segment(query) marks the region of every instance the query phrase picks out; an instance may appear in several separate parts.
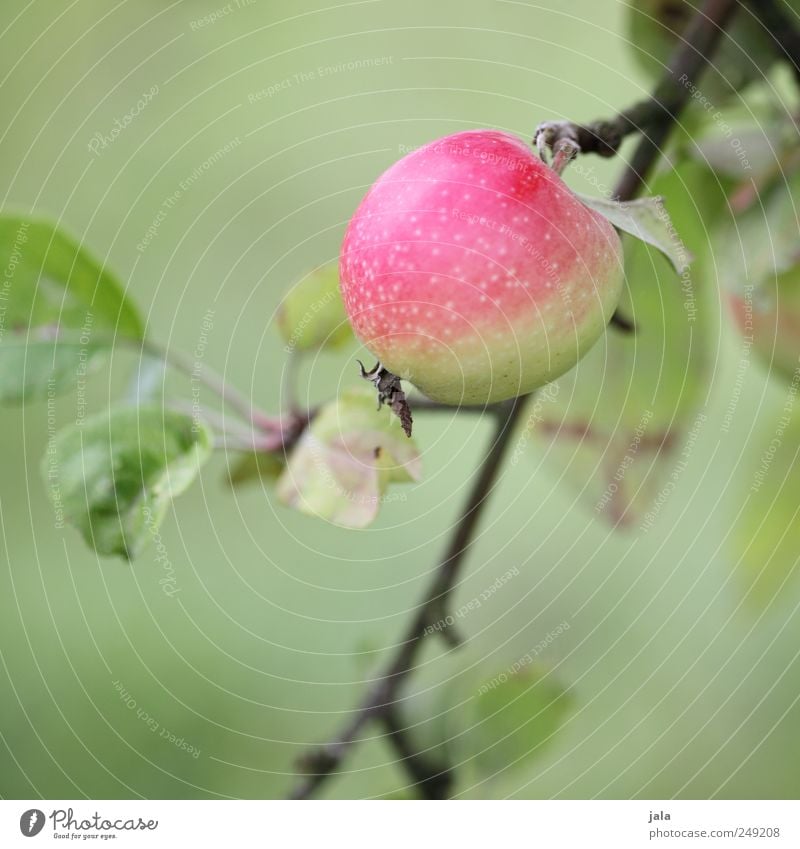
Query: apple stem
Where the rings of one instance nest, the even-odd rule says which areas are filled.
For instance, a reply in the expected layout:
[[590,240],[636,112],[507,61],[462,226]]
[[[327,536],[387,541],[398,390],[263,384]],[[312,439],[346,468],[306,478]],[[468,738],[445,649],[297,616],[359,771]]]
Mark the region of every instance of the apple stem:
[[571,161],[576,158],[580,150],[576,142],[569,139],[562,139],[555,150],[551,167],[554,172],[560,177],[564,170]]

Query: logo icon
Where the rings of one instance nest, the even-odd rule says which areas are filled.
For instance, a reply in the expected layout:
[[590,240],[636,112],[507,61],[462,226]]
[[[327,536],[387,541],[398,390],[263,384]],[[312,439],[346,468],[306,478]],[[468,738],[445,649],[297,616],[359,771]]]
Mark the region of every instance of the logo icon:
[[44,827],[45,821],[45,815],[40,809],[31,809],[24,812],[20,818],[20,829],[23,835],[27,837],[32,837],[38,835]]

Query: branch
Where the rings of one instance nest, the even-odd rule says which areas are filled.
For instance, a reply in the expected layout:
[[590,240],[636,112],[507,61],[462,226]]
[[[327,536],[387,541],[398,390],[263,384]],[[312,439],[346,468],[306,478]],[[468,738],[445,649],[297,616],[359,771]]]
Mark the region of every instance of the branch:
[[800,82],[800,30],[797,25],[797,19],[783,8],[781,4],[775,0],[745,0],[755,18],[761,23],[775,43],[776,51],[791,64],[797,81]]
[[190,356],[175,348],[171,348],[147,338],[143,340],[123,339],[123,343],[135,349],[155,357],[189,377],[193,381],[197,381],[210,389],[227,405],[238,413],[243,419],[257,428],[268,428],[274,425],[275,420],[253,405],[252,401],[229,383],[225,379],[197,359]]
[[[258,453],[275,453],[283,456],[291,451],[307,427],[319,413],[320,407],[316,406],[304,411],[299,410],[287,412],[284,416],[265,417],[270,421],[264,421],[252,441],[248,441],[241,450],[254,451]],[[410,402],[411,409],[415,412],[445,412],[451,415],[458,413],[466,413],[486,415],[503,419],[507,412],[507,405],[503,403],[480,405],[466,405],[455,406],[433,401],[423,396],[413,396]]]
[[[465,555],[473,540],[479,518],[495,484],[516,423],[524,407],[524,397],[499,405],[495,436],[480,468],[448,549],[437,568],[433,582],[402,642],[342,733],[332,742],[302,760],[308,775],[295,789],[290,798],[310,798],[339,767],[369,721],[377,719],[385,724],[390,739],[417,785],[428,796],[445,792],[450,779],[449,771],[433,769],[412,746],[405,730],[397,725],[396,712],[403,683],[415,666],[418,652],[426,636],[437,631],[429,627],[442,617]],[[662,146],[692,93],[685,81],[696,79],[710,59],[737,4],[736,0],[707,0],[693,17],[651,97],[620,113],[615,119],[582,126],[567,122],[540,125],[535,140],[542,154],[548,146],[554,153],[553,169],[560,172],[575,154],[593,152],[606,156],[615,155],[624,137],[638,131],[644,135],[617,187],[616,195],[621,201],[635,197],[656,160]],[[440,410],[439,404],[417,404],[418,409]],[[618,316],[616,324],[626,326],[625,320]]]
[[[455,533],[436,571],[434,579],[402,642],[348,725],[336,740],[305,759],[302,763],[310,774],[294,791],[291,798],[308,798],[337,770],[364,727],[373,719],[392,722],[400,688],[407,675],[414,667],[419,650],[431,624],[437,620],[452,591],[465,556],[472,543],[478,522],[494,486],[518,421],[530,395],[500,404],[504,414],[498,417],[491,445],[483,460],[464,509],[455,527]],[[406,756],[405,765],[419,766],[417,758],[410,760]]]
[[612,120],[598,120],[582,126],[571,122],[552,122],[539,125],[534,140],[541,153],[548,147],[553,151],[556,170],[560,172],[567,163],[579,153],[594,153],[608,157],[616,154],[624,138],[637,132],[644,136],[617,188],[617,199],[628,200],[635,196],[675,122],[691,98],[691,88],[685,82],[696,80],[709,61],[731,16],[737,8],[737,0],[705,0],[682,34],[665,71],[650,97],[621,112]]
[[425,799],[445,799],[449,797],[452,783],[452,774],[450,770],[429,762],[428,759],[414,749],[413,743],[407,731],[400,723],[395,710],[386,710],[383,715],[384,724],[388,733],[388,740],[392,745],[399,756],[402,764],[414,780],[414,785]]
[[644,127],[642,138],[616,187],[616,198],[621,201],[633,199],[639,192],[659,155],[674,124],[691,98],[691,86],[684,83],[692,83],[705,68],[717,46],[731,17],[738,7],[737,0],[707,0],[692,18],[682,37],[684,43],[673,53],[666,72],[650,100],[627,112]]

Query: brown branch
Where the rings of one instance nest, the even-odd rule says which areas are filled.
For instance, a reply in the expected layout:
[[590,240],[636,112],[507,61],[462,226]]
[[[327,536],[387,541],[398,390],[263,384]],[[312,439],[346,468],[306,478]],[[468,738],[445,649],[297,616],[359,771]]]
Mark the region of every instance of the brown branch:
[[[432,627],[442,617],[465,556],[473,540],[478,521],[494,486],[513,433],[513,427],[525,406],[522,398],[500,405],[493,442],[481,465],[449,546],[435,573],[434,579],[398,649],[345,728],[335,740],[302,760],[307,775],[295,789],[290,797],[300,799],[311,797],[340,767],[350,748],[359,738],[365,726],[377,718],[386,725],[389,737],[414,780],[424,794],[443,793],[450,779],[450,771],[432,768],[413,747],[406,730],[396,725],[397,707],[401,700],[400,690],[407,676],[414,668],[419,650],[426,636],[438,630]],[[703,71],[737,5],[736,0],[705,0],[700,10],[694,15],[669,63],[669,67],[650,98],[619,114],[614,120],[581,126],[566,122],[539,126],[536,140],[542,152],[547,145],[553,150],[555,167],[559,170],[577,153],[595,152],[607,156],[615,154],[623,138],[635,132],[644,135],[617,187],[617,197],[622,200],[633,198],[638,192],[656,160],[669,132],[691,96],[691,88],[684,82],[694,80]],[[438,404],[418,404],[419,409],[441,409]],[[626,325],[621,316],[616,324]],[[438,779],[447,776],[444,784]]]
[[618,200],[624,201],[632,199],[638,194],[657,159],[670,132],[691,97],[692,87],[709,62],[732,16],[738,7],[738,0],[705,0],[702,6],[692,18],[682,36],[681,43],[674,51],[664,75],[649,100],[632,108],[623,114],[631,126],[641,129],[643,135],[617,185],[615,194]]
[[[308,410],[298,410],[287,413],[283,416],[265,417],[262,426],[250,436],[239,439],[236,445],[232,440],[227,443],[229,448],[250,452],[275,454],[283,456],[289,453],[295,446],[305,430],[318,414],[321,407],[313,407]],[[455,406],[433,401],[423,396],[414,396],[409,403],[409,408],[415,412],[443,412],[452,415],[459,413],[484,414],[494,417],[504,417],[507,408],[505,404],[500,403],[481,405],[461,405]]]
[[738,4],[736,0],[705,0],[701,8],[692,17],[670,58],[666,69],[650,97],[621,112],[614,119],[598,120],[582,126],[568,121],[540,124],[534,139],[541,153],[547,147],[563,160],[569,160],[579,153],[594,153],[604,156],[615,156],[624,138],[637,132],[643,137],[617,188],[617,199],[626,200],[635,197],[675,122],[691,98],[691,87],[705,68]]
[[432,763],[430,759],[416,750],[407,729],[401,725],[396,710],[388,710],[383,713],[382,718],[387,731],[387,738],[399,756],[402,765],[412,778],[419,793],[424,799],[445,799],[449,797],[453,778],[451,769]]
[[775,0],[744,0],[754,16],[761,24],[775,43],[776,51],[780,57],[786,59],[792,67],[796,78],[800,84],[800,30],[796,16],[786,10],[783,5]]
[[397,709],[400,688],[406,676],[414,667],[419,649],[426,635],[437,632],[429,629],[436,621],[454,587],[462,563],[472,543],[478,522],[492,492],[514,432],[514,426],[525,407],[527,396],[501,404],[504,415],[498,417],[491,445],[482,462],[463,511],[455,527],[455,532],[437,569],[432,583],[397,651],[355,713],[352,720],[335,741],[303,761],[304,770],[310,773],[293,792],[291,798],[309,798],[331,774],[337,771],[348,751],[366,725],[376,717],[385,721]]

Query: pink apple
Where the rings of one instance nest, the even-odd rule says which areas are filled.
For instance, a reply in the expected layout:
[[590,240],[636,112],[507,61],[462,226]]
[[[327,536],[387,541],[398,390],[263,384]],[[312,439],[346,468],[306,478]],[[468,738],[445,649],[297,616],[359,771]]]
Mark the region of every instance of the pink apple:
[[495,402],[529,392],[569,370],[598,339],[617,305],[623,282],[621,243],[608,220],[583,205],[551,168],[547,167],[522,140],[501,131],[479,130],[459,133],[425,145],[397,162],[374,183],[351,220],[344,239],[340,262],[340,283],[349,320],[362,342],[386,368],[415,384],[428,397],[447,404]]

